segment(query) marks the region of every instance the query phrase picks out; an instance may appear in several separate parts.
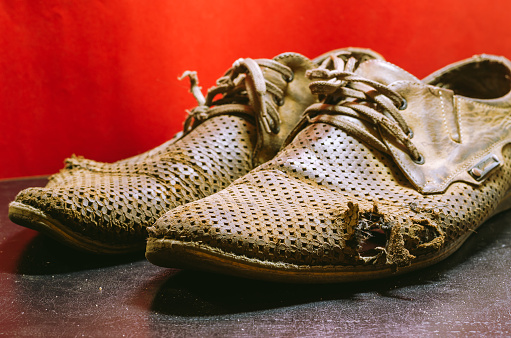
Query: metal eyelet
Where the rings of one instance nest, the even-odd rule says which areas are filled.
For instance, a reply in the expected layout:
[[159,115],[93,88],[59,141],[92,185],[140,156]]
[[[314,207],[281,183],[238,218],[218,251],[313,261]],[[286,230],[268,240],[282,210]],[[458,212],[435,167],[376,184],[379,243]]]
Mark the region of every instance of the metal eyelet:
[[277,104],[279,106],[283,106],[284,104],[284,98],[280,99],[277,96],[273,95],[273,99],[276,105]]
[[419,158],[417,159],[412,159],[414,163],[415,163],[419,165],[421,165],[425,163],[425,159],[423,155],[421,154],[419,154]]
[[409,139],[412,139],[414,136],[414,134],[412,130],[411,129],[410,127],[408,130],[408,135]]
[[402,101],[400,107],[397,108],[400,110],[405,110],[407,107],[407,101],[403,96]]
[[293,81],[294,77],[294,72],[291,72],[291,74],[288,79],[285,75],[282,75],[283,79],[287,82],[289,82]]

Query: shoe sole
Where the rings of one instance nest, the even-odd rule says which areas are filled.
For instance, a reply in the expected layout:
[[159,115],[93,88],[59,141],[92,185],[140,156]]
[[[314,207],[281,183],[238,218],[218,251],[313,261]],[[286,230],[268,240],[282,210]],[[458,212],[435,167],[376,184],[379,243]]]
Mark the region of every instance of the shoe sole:
[[[153,264],[164,267],[199,270],[230,275],[240,277],[276,282],[302,283],[329,283],[361,281],[389,277],[428,267],[445,259],[458,250],[474,231],[468,231],[441,251],[430,255],[421,256],[409,266],[396,268],[390,266],[379,268],[372,266],[324,266],[298,265],[280,262],[265,261],[227,252],[202,243],[187,242],[171,239],[165,239],[149,238],[147,243],[146,258]],[[511,192],[506,197],[493,214],[487,217],[476,229],[488,219],[495,215],[511,208]]]
[[79,250],[91,253],[102,254],[125,254],[144,250],[145,243],[128,245],[114,245],[94,240],[79,233],[71,230],[60,222],[54,219],[40,210],[31,206],[18,202],[11,202],[9,205],[9,219],[16,224],[32,229],[49,236],[66,245]]

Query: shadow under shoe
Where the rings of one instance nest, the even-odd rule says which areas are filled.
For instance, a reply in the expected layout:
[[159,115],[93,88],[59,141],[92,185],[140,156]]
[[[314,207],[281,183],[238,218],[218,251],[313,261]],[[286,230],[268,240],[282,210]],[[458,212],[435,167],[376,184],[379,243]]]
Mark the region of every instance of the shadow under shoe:
[[[447,259],[433,266],[404,275],[393,276],[375,281],[353,282],[323,285],[319,288],[317,284],[294,284],[265,282],[210,273],[185,270],[171,276],[158,288],[151,307],[154,312],[177,316],[211,316],[262,311],[273,309],[288,311],[289,307],[300,306],[333,300],[353,300],[353,303],[346,303],[346,308],[359,302],[361,295],[369,294],[374,297],[394,298],[411,301],[415,303],[426,295],[436,294],[438,298],[444,297],[445,287],[452,288],[452,282],[462,280],[467,284],[485,284],[487,280],[488,267],[475,264],[469,261],[492,259],[498,249],[511,238],[511,232],[507,226],[507,221],[511,215],[509,211],[491,219],[464,243],[462,247]],[[501,269],[499,261],[491,261],[492,269]],[[144,286],[144,291],[150,286]],[[203,281],[208,280],[207,286]]]

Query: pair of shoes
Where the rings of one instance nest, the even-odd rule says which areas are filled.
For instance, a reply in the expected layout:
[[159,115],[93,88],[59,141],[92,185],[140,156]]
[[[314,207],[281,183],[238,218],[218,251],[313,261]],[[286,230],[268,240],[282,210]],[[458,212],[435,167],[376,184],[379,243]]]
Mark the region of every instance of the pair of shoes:
[[[511,207],[511,62],[501,56],[481,55],[450,65],[421,80],[369,51],[350,49],[330,52],[312,62],[298,56],[303,61],[299,71],[287,64],[295,74],[292,82],[282,81],[281,72],[264,61],[256,66],[249,60],[236,64],[226,75],[233,83],[227,92],[213,89],[185,125],[184,136],[137,158],[106,165],[80,159],[69,160],[67,169],[52,178],[47,188],[23,191],[10,206],[10,217],[16,223],[45,231],[76,246],[95,251],[121,251],[147,234],[146,258],[154,264],[171,267],[198,269],[251,278],[275,281],[326,283],[380,278],[429,266],[449,256],[488,218]],[[222,141],[224,149],[244,149],[245,165],[231,164],[230,168],[244,168],[218,185],[221,176],[232,151],[192,159],[180,144],[198,148],[198,143],[211,146],[227,129],[219,130],[214,137],[199,128],[227,116],[231,122],[237,117],[245,124],[235,132],[250,131],[251,139]],[[283,125],[283,108],[293,102],[284,133],[278,134],[278,120]],[[255,69],[262,69],[266,85],[264,95],[258,83]],[[231,105],[244,105],[251,113],[231,112]],[[150,171],[163,163],[173,170]],[[267,106],[278,107],[280,97],[285,97],[283,107],[268,110]],[[216,103],[212,100],[219,92],[228,93]],[[225,115],[214,114],[225,105]],[[110,198],[99,198],[106,190]],[[134,213],[145,219],[138,223]]]
[[90,252],[106,254],[118,254],[144,250],[146,245],[147,228],[168,210],[204,197],[219,191],[260,164],[270,159],[279,151],[282,144],[301,118],[303,111],[318,100],[309,90],[309,81],[304,72],[318,67],[318,63],[332,55],[345,54],[360,58],[382,58],[378,54],[366,49],[348,48],[332,51],[312,60],[295,53],[284,53],[272,59],[240,59],[218,80],[216,86],[210,89],[205,98],[201,93],[196,74],[192,72],[185,72],[191,83],[191,90],[199,105],[191,110],[184,124],[184,130],[169,141],[143,154],[113,163],[101,163],[77,157],[67,158],[65,168],[50,178],[46,188],[31,188],[21,191],[9,207],[9,217],[15,223],[37,230],[73,247]]

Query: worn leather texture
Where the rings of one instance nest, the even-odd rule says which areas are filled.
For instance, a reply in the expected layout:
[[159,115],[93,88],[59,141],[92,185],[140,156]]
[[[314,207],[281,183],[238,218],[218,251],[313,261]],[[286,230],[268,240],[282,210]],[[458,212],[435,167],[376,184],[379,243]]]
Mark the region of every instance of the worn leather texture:
[[[268,68],[263,69],[264,77],[269,81],[281,89],[286,91],[286,95],[282,101],[275,103],[281,108],[279,109],[280,121],[286,121],[280,124],[278,133],[265,133],[260,118],[257,122],[258,134],[257,144],[254,150],[253,163],[254,167],[263,163],[271,159],[280,149],[284,141],[300,119],[303,112],[307,105],[312,104],[316,100],[308,92],[308,85],[310,82],[305,76],[305,72],[315,66],[311,61],[305,58],[289,57],[284,54],[275,58],[275,60],[289,67],[293,72],[292,85],[288,85],[289,79],[285,79],[281,74]],[[272,94],[266,93],[266,97]],[[266,100],[274,100],[271,97]]]
[[[308,89],[308,80],[304,75],[305,71],[317,65],[300,54],[285,53],[272,60],[262,60],[258,66],[256,60],[250,60],[253,70],[263,75],[259,79],[259,86],[266,90],[262,95],[265,102],[275,108],[280,128],[277,134],[267,133],[259,124],[265,111],[254,102],[258,99],[250,96],[247,82],[252,80],[252,76],[242,65],[237,67],[234,78],[223,77],[224,81],[216,87],[224,86],[221,95],[208,94],[209,106],[202,106],[195,119],[191,118],[190,127],[182,134],[160,146],[143,154],[113,163],[102,163],[78,157],[72,157],[66,161],[66,168],[51,177],[47,186],[43,188],[29,188],[19,193],[14,202],[41,210],[50,220],[56,220],[54,227],[61,227],[107,246],[136,249],[145,248],[146,228],[165,212],[177,206],[205,197],[226,187],[234,180],[244,175],[257,164],[274,156],[280,148],[282,141],[300,118],[304,109],[316,100]],[[294,75],[292,79],[284,79],[279,70],[283,68]],[[18,222],[13,214],[12,221]],[[232,68],[226,74],[233,74]],[[276,87],[280,90],[269,90]]]
[[[173,259],[172,253],[186,248],[190,258],[198,251],[237,262],[229,270],[219,265],[216,271],[240,275],[236,271],[241,264],[261,269],[257,278],[272,279],[270,271],[305,271],[347,273],[354,279],[360,271],[394,270],[412,266],[418,262],[435,261],[456,249],[482,222],[495,213],[509,208],[509,194],[511,186],[511,152],[509,126],[511,111],[511,65],[506,58],[492,56],[477,56],[449,66],[421,81],[398,67],[381,60],[369,60],[357,65],[353,73],[334,69],[329,69],[330,80],[324,83],[337,85],[339,89],[314,106],[314,112],[301,122],[291,142],[272,160],[253,170],[221,192],[177,208],[167,213],[149,228],[148,251],[158,243],[158,261],[167,265],[193,267],[196,261],[182,256]],[[406,135],[407,146],[400,142],[378,122],[384,120],[397,122],[371,98],[382,95],[377,86],[367,89],[368,79],[385,86],[388,93],[399,93],[407,102],[398,110],[411,132]],[[484,176],[477,180],[467,172],[489,154],[496,155],[479,166]],[[366,92],[351,93],[355,100],[345,100],[335,93],[361,88]],[[303,281],[321,281],[320,276],[304,272]],[[345,108],[360,105],[376,117]],[[422,156],[423,163],[410,157],[414,146]],[[365,83],[352,85],[351,80]]]
[[[390,82],[386,79],[380,79],[404,97],[408,104],[402,115],[408,123],[413,126],[413,141],[425,158],[425,162],[422,166],[412,162],[407,154],[399,150],[399,145],[393,144],[390,137],[384,139],[395,160],[410,180],[423,193],[441,193],[454,182],[461,181],[473,184],[482,184],[485,179],[477,180],[469,174],[468,170],[488,155],[493,154],[502,162],[503,157],[502,148],[511,142],[511,99],[509,83],[504,82],[495,90],[482,89],[478,97],[468,97],[456,94],[453,90],[407,80]],[[490,56],[477,56],[468,61],[451,66],[451,72],[460,72],[459,76],[465,76],[472,71],[487,68],[488,74],[479,75],[483,81],[489,82],[489,89],[496,87],[491,82],[492,72],[508,72],[511,65],[505,58]]]

